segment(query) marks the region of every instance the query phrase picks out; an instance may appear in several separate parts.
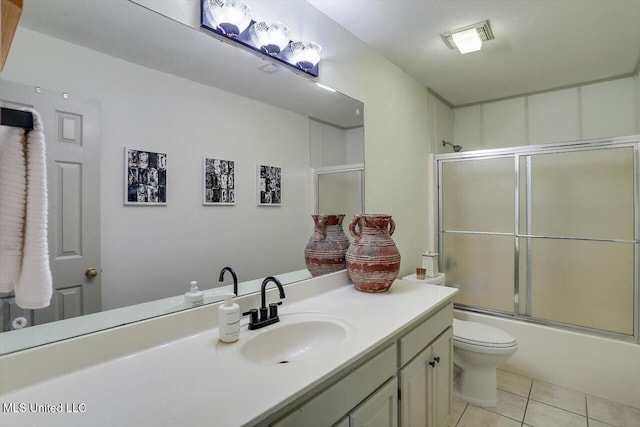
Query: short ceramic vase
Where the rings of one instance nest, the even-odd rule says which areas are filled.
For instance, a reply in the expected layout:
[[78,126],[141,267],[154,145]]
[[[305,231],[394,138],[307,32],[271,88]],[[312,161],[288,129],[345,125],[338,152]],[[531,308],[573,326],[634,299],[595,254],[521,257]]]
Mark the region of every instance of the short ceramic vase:
[[349,230],[355,241],[351,243],[346,255],[346,265],[349,276],[356,289],[361,291],[374,293],[387,291],[391,286],[398,275],[400,267],[400,253],[391,237],[395,230],[395,223],[390,215],[372,214],[361,214],[355,216],[349,226]]
[[315,223],[315,229],[305,249],[305,264],[313,277],[345,269],[345,255],[350,243],[343,230],[342,225],[345,214],[317,214],[319,215],[311,215]]

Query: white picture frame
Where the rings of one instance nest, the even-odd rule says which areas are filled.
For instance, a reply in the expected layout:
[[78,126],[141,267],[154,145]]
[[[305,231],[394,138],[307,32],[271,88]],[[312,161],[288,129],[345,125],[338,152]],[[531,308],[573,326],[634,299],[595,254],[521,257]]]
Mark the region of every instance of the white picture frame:
[[124,205],[152,206],[163,206],[167,204],[167,154],[148,150],[137,149],[126,147],[124,149]]
[[256,164],[256,188],[257,206],[282,206],[282,168],[277,166],[272,166],[260,164]]
[[235,161],[203,157],[202,167],[203,172],[202,177],[202,204],[206,206],[227,205],[235,205],[236,196],[235,175]]

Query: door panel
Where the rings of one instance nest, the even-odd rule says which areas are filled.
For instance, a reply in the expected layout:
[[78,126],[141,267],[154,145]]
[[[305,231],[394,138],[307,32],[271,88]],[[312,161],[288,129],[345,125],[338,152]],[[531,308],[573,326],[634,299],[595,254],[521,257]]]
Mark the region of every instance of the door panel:
[[452,355],[453,349],[453,330],[451,326],[447,331],[436,340],[432,345],[432,350],[433,356],[437,362],[436,368],[432,371],[433,379],[432,389],[433,409],[433,415],[434,425],[439,427],[444,425],[452,411],[452,395],[453,359]]
[[32,87],[0,80],[0,104],[9,108],[32,107],[40,114],[43,124],[47,147],[47,169],[49,214],[48,225],[49,251],[54,290],[51,306],[37,310],[25,316],[24,312],[13,307],[12,294],[0,294],[3,331],[12,325],[14,318],[21,317],[34,320],[27,322],[29,326],[100,311],[101,307],[101,274],[91,280],[85,276],[86,269],[93,268],[100,272],[100,104],[95,101],[77,98],[46,90],[37,91]]
[[397,387],[397,379],[394,377],[364,402],[350,414],[350,427],[397,427]]
[[426,427],[430,426],[431,403],[429,399],[430,368],[428,364],[432,356],[432,352],[431,347],[428,347],[420,353],[413,360],[400,370],[400,388],[401,392],[400,409],[400,423],[402,427]]

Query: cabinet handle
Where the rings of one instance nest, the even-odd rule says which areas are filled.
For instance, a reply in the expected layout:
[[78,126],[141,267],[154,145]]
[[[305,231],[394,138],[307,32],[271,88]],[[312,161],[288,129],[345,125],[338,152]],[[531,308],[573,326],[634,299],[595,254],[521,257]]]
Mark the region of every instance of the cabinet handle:
[[436,364],[437,363],[433,360],[427,363],[433,368],[434,368]]
[[440,363],[440,358],[441,357],[437,356],[435,357],[434,358],[434,359],[436,363]]

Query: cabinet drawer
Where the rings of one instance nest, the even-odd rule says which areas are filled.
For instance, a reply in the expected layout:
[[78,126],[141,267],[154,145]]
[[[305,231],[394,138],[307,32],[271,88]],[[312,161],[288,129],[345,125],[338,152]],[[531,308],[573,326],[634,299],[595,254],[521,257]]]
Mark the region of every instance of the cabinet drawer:
[[298,427],[302,426],[309,427],[325,427],[338,421],[372,393],[370,392],[376,389],[390,378],[395,375],[397,346],[393,344],[369,361],[316,396],[273,424],[272,427]]
[[404,366],[408,362],[452,324],[453,318],[453,305],[451,303],[441,309],[436,313],[399,340],[400,350],[400,366]]

